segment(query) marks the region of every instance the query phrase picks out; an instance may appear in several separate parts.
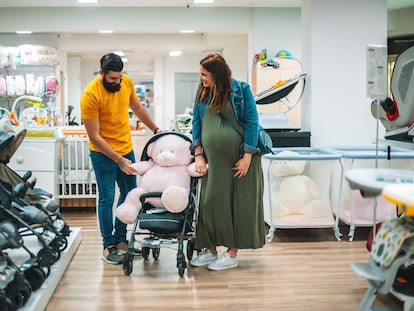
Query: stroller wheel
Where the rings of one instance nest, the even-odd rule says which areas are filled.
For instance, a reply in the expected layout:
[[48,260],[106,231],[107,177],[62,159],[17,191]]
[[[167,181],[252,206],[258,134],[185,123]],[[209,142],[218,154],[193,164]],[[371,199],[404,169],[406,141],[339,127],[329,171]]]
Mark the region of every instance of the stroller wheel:
[[3,311],[9,311],[13,310],[12,308],[12,304],[11,300],[7,297],[6,298],[2,292],[0,300],[0,310]]
[[20,291],[23,298],[23,305],[25,305],[29,299],[32,293],[32,288],[28,280],[26,279],[24,279],[24,286],[21,287]]
[[71,231],[69,225],[67,225],[66,222],[63,228],[62,227],[61,233],[65,236],[70,236]]
[[187,258],[190,262],[193,257],[194,247],[194,240],[192,239],[188,239],[187,242]]
[[154,260],[158,260],[159,259],[160,249],[161,248],[153,248],[152,251],[152,255],[154,259]]
[[183,262],[179,262],[177,265],[178,269],[178,273],[180,277],[183,277],[186,267],[185,263]]
[[47,248],[44,248],[40,249],[37,255],[38,261],[40,265],[45,266],[50,266],[57,262],[58,261],[60,257],[60,253],[57,252],[49,249]]
[[25,271],[24,273],[25,277],[29,282],[31,286],[33,291],[39,289],[45,280],[46,276],[44,271],[40,268],[35,266],[32,266],[32,267]]
[[62,252],[67,248],[68,242],[66,237],[65,236],[62,236],[58,237],[51,242],[50,245],[55,251]]
[[128,258],[126,257],[123,262],[123,271],[125,274],[126,275],[130,275],[132,273],[133,269],[133,262],[132,258]]
[[145,260],[148,260],[150,249],[150,248],[145,246],[143,247],[142,248],[142,255]]
[[15,310],[20,308],[26,304],[30,297],[32,290],[30,284],[25,278],[21,279],[19,277],[19,281],[14,280],[10,283],[8,285],[6,290],[6,294],[8,298],[9,298],[11,303],[10,304],[11,310]]

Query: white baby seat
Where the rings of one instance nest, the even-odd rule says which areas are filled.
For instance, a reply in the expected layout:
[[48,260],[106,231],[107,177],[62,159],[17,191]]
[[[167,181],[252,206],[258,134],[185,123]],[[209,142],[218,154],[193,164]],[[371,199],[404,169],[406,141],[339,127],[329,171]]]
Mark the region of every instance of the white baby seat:
[[[414,264],[414,218],[410,217],[404,217],[397,219],[392,219],[383,223],[374,239],[368,263],[352,263],[351,268],[356,274],[364,278],[369,282],[369,286],[357,310],[362,311],[374,310],[373,305],[377,295],[391,293],[404,302],[404,311],[414,311],[414,296],[410,296],[396,291],[393,287],[399,269],[404,266],[409,266]],[[396,197],[392,194],[414,189],[413,185],[401,184],[395,184],[384,187],[383,196],[400,207]],[[403,204],[407,209],[402,213],[411,216],[411,205]]]
[[392,73],[390,87],[392,95],[381,102],[379,107],[373,102],[371,106],[371,111],[373,116],[381,121],[386,130],[385,137],[387,139],[408,142],[414,142],[414,61],[414,45],[404,51],[398,56]]

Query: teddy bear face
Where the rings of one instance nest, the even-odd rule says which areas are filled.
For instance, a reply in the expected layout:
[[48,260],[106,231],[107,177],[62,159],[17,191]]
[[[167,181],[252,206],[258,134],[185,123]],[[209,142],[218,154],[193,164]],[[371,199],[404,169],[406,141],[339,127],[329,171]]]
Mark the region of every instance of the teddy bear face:
[[[306,160],[273,160],[271,166],[271,171],[273,176],[278,177],[282,177],[295,175],[299,175],[303,174],[306,164]],[[294,156],[299,156],[299,153],[288,150],[284,150],[277,154],[283,156],[290,156],[294,159]]]
[[185,139],[176,135],[165,135],[160,137],[148,146],[147,153],[157,165],[168,167],[175,166],[185,166],[191,163],[193,159],[190,150],[190,142],[185,140]]

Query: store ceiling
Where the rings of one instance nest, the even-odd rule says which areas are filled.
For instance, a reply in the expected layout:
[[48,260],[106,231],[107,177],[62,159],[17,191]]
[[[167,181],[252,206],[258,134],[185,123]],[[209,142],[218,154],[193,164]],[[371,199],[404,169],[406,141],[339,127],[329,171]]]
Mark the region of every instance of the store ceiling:
[[[193,4],[193,0],[110,0],[99,0],[97,4],[90,5],[80,4],[75,0],[0,0],[0,7],[73,7],[88,6],[111,7],[178,7],[197,6],[228,7],[299,7],[301,4],[301,0],[221,0],[215,0],[213,4]],[[414,6],[414,0],[387,0],[389,10],[401,9]]]
[[[87,7],[148,7],[163,8],[208,7],[239,7],[243,8],[250,7],[300,7],[303,0],[215,0],[213,4],[193,4],[193,0],[98,0],[98,4],[79,4],[77,0],[0,0],[0,8],[14,7],[21,8],[33,7],[38,8]],[[141,61],[154,59],[154,52],[145,47],[145,50],[140,50],[128,51],[128,58],[135,58]],[[387,0],[389,10],[393,10],[402,9],[410,7],[414,7],[414,0]],[[90,51],[85,51],[80,48],[79,51],[72,51],[70,54],[80,55],[84,58],[96,59],[101,56],[102,50]],[[167,53],[167,51],[160,51],[160,53]],[[163,35],[158,33],[157,35]],[[72,35],[68,33],[67,35]]]

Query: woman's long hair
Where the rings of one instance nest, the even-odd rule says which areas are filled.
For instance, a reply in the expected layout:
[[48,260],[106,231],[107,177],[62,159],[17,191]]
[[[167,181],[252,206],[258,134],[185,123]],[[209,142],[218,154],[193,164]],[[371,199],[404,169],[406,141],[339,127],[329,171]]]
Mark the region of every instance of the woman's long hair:
[[205,100],[209,95],[210,97],[209,103],[211,106],[213,111],[218,112],[222,112],[226,103],[229,99],[232,89],[232,84],[231,77],[232,73],[230,68],[223,57],[217,53],[213,53],[208,55],[200,61],[200,65],[207,71],[212,74],[213,80],[212,86],[208,88],[204,87],[200,81],[200,83],[197,94],[197,102],[201,102]]

